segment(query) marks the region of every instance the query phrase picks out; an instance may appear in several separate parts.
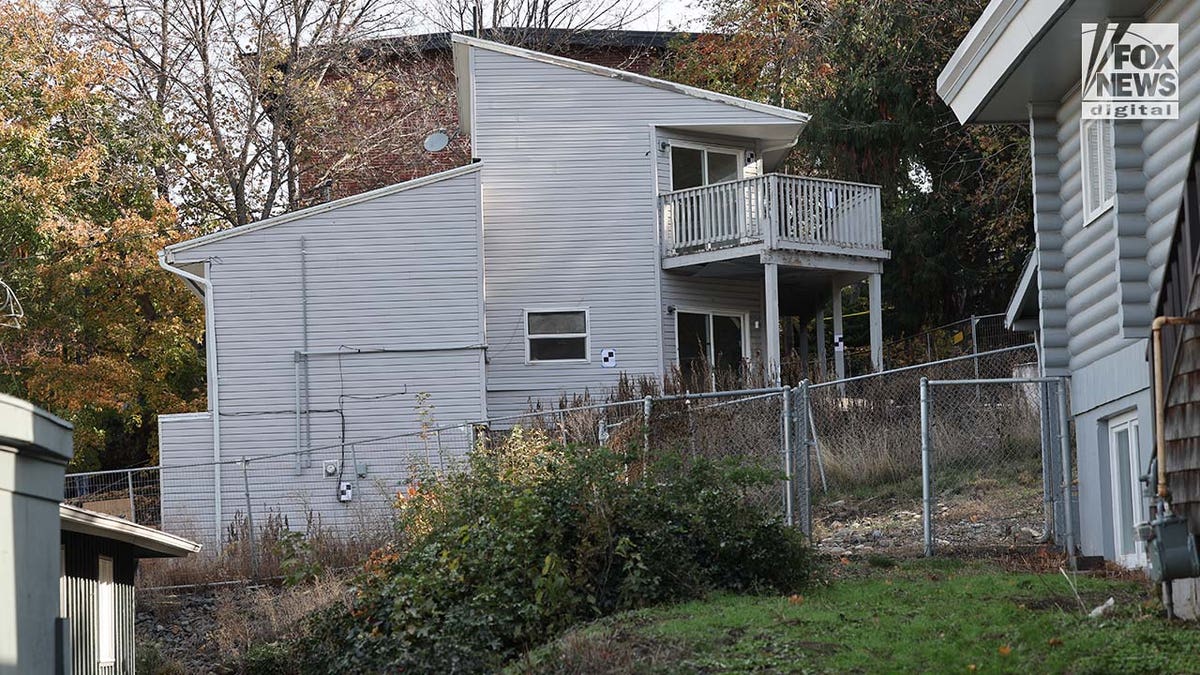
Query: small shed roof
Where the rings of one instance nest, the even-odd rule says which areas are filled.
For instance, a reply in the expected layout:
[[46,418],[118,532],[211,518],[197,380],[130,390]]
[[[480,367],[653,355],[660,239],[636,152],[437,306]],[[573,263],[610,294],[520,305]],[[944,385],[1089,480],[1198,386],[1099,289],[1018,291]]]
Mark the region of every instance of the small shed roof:
[[201,550],[200,544],[159,530],[136,524],[120,518],[91,511],[67,504],[60,504],[60,514],[61,530],[65,532],[73,532],[121,542],[130,545],[134,548],[136,557],[142,558],[161,557],[183,557]]
[[1016,287],[1007,307],[1005,317],[1005,326],[1011,330],[1037,330],[1038,303],[1037,292],[1038,255],[1036,251],[1032,251],[1028,256],[1024,264]]

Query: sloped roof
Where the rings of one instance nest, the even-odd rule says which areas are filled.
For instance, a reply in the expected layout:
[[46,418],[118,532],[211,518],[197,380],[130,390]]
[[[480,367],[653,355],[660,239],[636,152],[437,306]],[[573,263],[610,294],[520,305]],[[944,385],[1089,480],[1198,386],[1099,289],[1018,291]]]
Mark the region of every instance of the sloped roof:
[[607,67],[559,56],[457,34],[451,36],[455,46],[456,75],[458,82],[459,125],[465,129],[470,129],[473,112],[473,86],[471,69],[466,67],[465,49],[477,48],[549,64],[668,91],[700,99],[728,105],[777,118],[781,123],[806,124],[812,117],[806,113],[664,80],[640,74]]
[[62,531],[78,533],[118,541],[135,547],[137,557],[183,557],[201,550],[201,544],[155,529],[133,523],[121,518],[88,510],[67,504],[60,504],[60,525]]
[[478,171],[482,164],[478,161],[471,164],[335,200],[290,212],[238,227],[232,227],[192,239],[167,246],[163,250],[169,261],[172,254],[187,250],[218,241],[306,218],[311,216],[406,191]]

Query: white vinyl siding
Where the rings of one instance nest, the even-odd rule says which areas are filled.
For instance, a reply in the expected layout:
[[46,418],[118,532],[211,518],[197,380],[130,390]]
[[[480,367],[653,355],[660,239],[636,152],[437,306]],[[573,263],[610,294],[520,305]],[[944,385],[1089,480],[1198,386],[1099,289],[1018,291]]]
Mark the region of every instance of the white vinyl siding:
[[[272,476],[278,479],[258,481],[252,495],[255,514],[271,512],[302,528],[311,510],[327,527],[386,521],[397,486],[413,464],[451,460],[469,450],[467,432],[443,433],[433,442],[412,435],[431,420],[440,427],[484,418],[483,282],[481,268],[480,171],[476,169],[401,191],[185,249],[176,254],[177,265],[210,259],[220,388],[221,450],[223,460],[293,452],[296,448],[296,351],[306,347],[323,353],[307,358],[307,386],[301,386],[303,415],[299,438],[301,450],[315,449],[300,462],[288,454],[252,463],[250,478]],[[163,518],[178,532],[211,544],[216,536],[211,482],[218,472],[224,524],[245,508],[241,472],[233,465],[181,468],[191,462],[212,462],[211,416],[166,416],[162,421],[160,443],[163,472]],[[353,503],[338,503],[336,479],[323,475],[323,461],[333,461],[353,476],[355,459],[366,467],[366,476],[356,480]],[[382,437],[393,438],[372,444],[359,441]],[[356,444],[341,452],[342,441]]]
[[[722,103],[471,46],[474,65],[474,151],[483,163],[487,306],[489,412],[498,416],[525,412],[532,401],[557,399],[561,393],[604,392],[615,386],[622,374],[660,376],[665,358],[662,327],[665,315],[659,284],[663,274],[657,242],[657,195],[654,162],[669,162],[669,148],[660,151],[654,128],[688,124],[780,124],[779,118]],[[589,356],[609,347],[619,353],[619,368],[603,369],[597,357],[588,362],[548,362],[531,368],[526,362],[524,311],[533,301],[547,307],[590,307]],[[669,183],[669,170],[660,176]]]
[[1114,129],[1112,120],[1085,119],[1081,121],[1082,166],[1081,175],[1083,182],[1083,189],[1085,224],[1089,224],[1105,211],[1113,206],[1116,187],[1114,156]]

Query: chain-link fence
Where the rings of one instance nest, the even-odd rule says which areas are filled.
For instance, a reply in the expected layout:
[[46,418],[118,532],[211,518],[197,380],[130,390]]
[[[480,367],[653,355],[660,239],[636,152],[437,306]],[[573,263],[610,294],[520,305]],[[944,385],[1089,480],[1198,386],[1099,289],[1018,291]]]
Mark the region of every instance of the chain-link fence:
[[67,474],[64,489],[64,499],[66,503],[98,512],[123,518],[135,523],[155,527],[161,526],[159,466],[135,469]]
[[810,386],[811,423],[821,462],[822,490],[835,498],[883,494],[915,498],[920,496],[920,411],[917,389],[921,377],[941,380],[1010,377],[1036,371],[1036,352],[1032,344],[954,358],[932,363]]
[[[68,475],[67,500],[203,541],[211,552],[261,547],[284,530],[318,531],[367,544],[391,533],[396,498],[427,475],[461,468],[468,453],[481,444],[498,443],[515,428],[538,429],[560,444],[623,449],[647,457],[670,449],[686,459],[729,460],[779,477],[771,486],[746,491],[745,498],[774,511],[813,537],[824,551],[835,554],[873,551],[902,554],[942,548],[990,547],[1035,542],[1067,534],[1070,505],[1062,499],[1063,420],[1056,382],[1036,378],[1036,350],[1029,344],[828,383],[722,392],[690,393],[552,407],[518,415],[440,427],[429,424],[414,432],[344,443],[336,441],[297,452],[123,471]],[[923,419],[919,384],[923,377],[932,382]]]
[[207,554],[238,553],[246,558],[246,573],[257,573],[259,554],[280,541],[285,531],[296,530],[328,539],[353,540],[366,550],[392,533],[396,499],[429,475],[462,468],[467,454],[480,444],[497,444],[516,428],[541,430],[555,442],[586,447],[606,446],[652,454],[664,450],[679,451],[685,458],[730,459],[747,468],[758,468],[778,476],[777,487],[747,492],[744,497],[779,513],[786,521],[807,524],[807,481],[790,480],[805,460],[791,455],[791,447],[809,447],[795,440],[795,390],[787,388],[664,396],[536,410],[528,413],[442,427],[428,425],[420,431],[291,451],[204,463],[173,464],[168,460],[158,467],[67,475],[66,496],[69,502],[204,542]]
[[[1056,384],[1037,379],[1036,351],[1033,344],[1006,348],[810,386],[810,432],[816,444],[813,482],[814,496],[814,538],[822,550],[835,555],[872,552],[915,556],[926,549],[920,380],[978,382],[962,388],[962,397],[940,401],[946,408],[933,410],[932,424],[936,424],[933,469],[943,482],[934,486],[933,521],[944,526],[943,546],[958,550],[1037,543],[1052,535],[1060,545],[1067,529],[1061,492],[1060,459],[1061,415],[1055,395],[1043,391]],[[1040,460],[1045,455],[1052,461],[1044,477]],[[1015,462],[1018,456],[1025,457],[1032,469]],[[1046,518],[1048,501],[1052,502],[1053,518]],[[945,452],[947,466],[937,463]],[[984,385],[983,380],[1010,382]],[[1022,502],[1017,495],[1033,495]]]
[[[1032,341],[1032,333],[1010,330],[1004,326],[1005,314],[990,314],[969,317],[908,336],[885,342],[882,346],[883,364],[890,370],[990,352],[1002,349],[1027,345]],[[856,346],[848,346],[843,354],[846,376],[870,375],[874,369],[869,345],[864,344]],[[816,354],[809,354],[810,366],[807,371],[814,381],[825,382],[834,376],[836,354],[830,345],[826,347],[824,368]],[[789,364],[788,372],[797,373],[801,370],[797,364]],[[826,340],[832,340],[832,330],[824,331]],[[823,337],[810,333],[811,340]]]
[[1071,528],[1065,526],[1071,512],[1069,480],[1064,483],[1062,466],[1071,466],[1069,438],[1064,437],[1066,412],[1063,380],[1032,377],[1013,377],[992,379],[922,380],[920,384],[923,493],[924,553],[1013,549],[1044,544],[1059,539],[1071,551]]

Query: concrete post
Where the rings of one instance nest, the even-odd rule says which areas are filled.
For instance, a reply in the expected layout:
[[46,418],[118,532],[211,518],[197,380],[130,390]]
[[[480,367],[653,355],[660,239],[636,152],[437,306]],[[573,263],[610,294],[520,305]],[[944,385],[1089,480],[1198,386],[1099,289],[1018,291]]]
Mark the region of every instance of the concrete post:
[[932,461],[931,434],[929,412],[929,386],[928,379],[923,377],[920,381],[920,410],[921,440],[923,507],[923,524],[924,554],[928,557],[933,555],[934,551],[933,526],[932,520],[933,514]]
[[816,329],[817,357],[818,365],[817,372],[821,382],[828,381],[828,370],[825,333],[825,314],[823,309],[818,312],[816,319]]
[[869,299],[870,341],[872,368],[876,373],[884,370],[882,347],[883,342],[881,286],[881,274],[875,273],[869,276]]
[[835,280],[832,286],[832,300],[835,371],[836,379],[840,380],[845,378],[845,361],[843,324],[842,289],[841,283]]
[[765,377],[767,383],[778,385],[780,381],[780,367],[781,361],[778,269],[777,263],[766,263],[764,267],[765,271],[765,324],[763,328],[766,339]]

